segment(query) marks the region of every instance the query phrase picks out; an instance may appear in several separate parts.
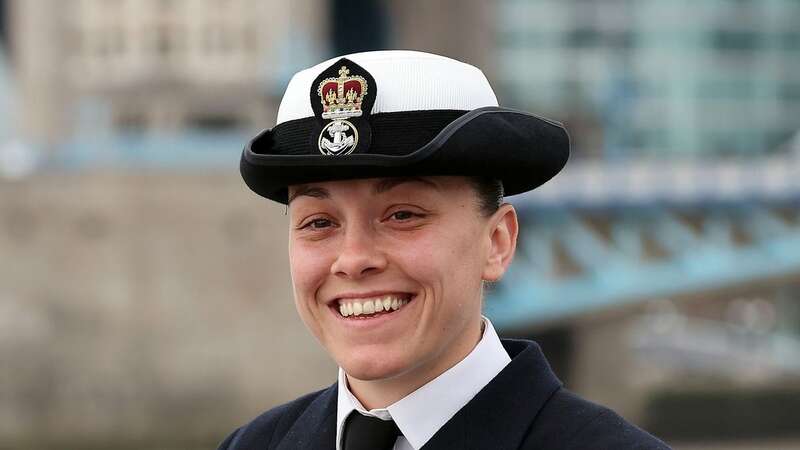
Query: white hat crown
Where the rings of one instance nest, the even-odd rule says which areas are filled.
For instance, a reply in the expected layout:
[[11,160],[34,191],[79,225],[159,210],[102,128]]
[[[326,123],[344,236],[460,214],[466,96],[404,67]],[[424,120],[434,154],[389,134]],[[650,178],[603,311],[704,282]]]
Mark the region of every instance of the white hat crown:
[[[496,96],[483,72],[476,67],[450,58],[428,53],[413,51],[390,50],[358,53],[343,56],[369,71],[378,86],[371,87],[368,95],[376,95],[371,114],[426,110],[461,110],[468,111],[478,108],[498,105]],[[277,124],[299,119],[315,117],[309,96],[314,80],[341,57],[336,57],[296,73],[290,81],[279,107],[277,119]]]

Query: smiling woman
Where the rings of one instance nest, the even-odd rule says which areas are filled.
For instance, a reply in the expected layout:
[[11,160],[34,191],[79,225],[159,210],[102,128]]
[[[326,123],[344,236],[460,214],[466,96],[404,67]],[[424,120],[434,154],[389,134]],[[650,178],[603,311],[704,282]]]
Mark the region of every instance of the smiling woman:
[[665,449],[666,445],[608,409],[581,399],[562,387],[535,342],[499,338],[490,321],[481,315],[483,283],[500,280],[514,257],[518,231],[517,213],[502,197],[534,189],[557,174],[568,160],[569,142],[562,125],[531,114],[499,107],[486,78],[478,68],[443,57],[419,52],[391,51],[356,54],[323,63],[294,75],[281,102],[277,126],[256,136],[242,151],[241,173],[248,186],[263,197],[289,205],[289,258],[296,308],[304,323],[339,366],[338,380],[332,386],[269,410],[225,439],[219,449],[238,450],[273,449],[399,450],[438,449]]
[[[347,374],[351,390],[366,408],[386,407],[422,386],[464,358],[476,345],[480,337],[482,282],[498,280],[513,257],[517,231],[517,220],[513,208],[506,204],[489,217],[483,217],[473,184],[465,177],[371,179],[330,182],[290,188],[290,262],[297,308],[304,322]],[[391,313],[375,313],[375,305],[388,302]],[[353,309],[353,315],[342,315],[340,305]]]

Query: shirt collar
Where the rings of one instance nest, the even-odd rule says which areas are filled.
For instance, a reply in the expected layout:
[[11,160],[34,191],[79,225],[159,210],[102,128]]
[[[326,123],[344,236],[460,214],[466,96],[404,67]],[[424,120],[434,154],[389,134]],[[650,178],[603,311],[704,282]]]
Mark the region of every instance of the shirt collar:
[[345,372],[339,367],[338,382],[336,448],[341,450],[341,438],[345,419],[354,410],[386,420],[393,419],[407,440],[415,450],[419,449],[449,420],[498,374],[511,360],[489,319],[483,316],[484,331],[481,339],[473,350],[461,361],[428,383],[386,408],[375,409],[367,411],[356,397],[352,394],[347,385]]

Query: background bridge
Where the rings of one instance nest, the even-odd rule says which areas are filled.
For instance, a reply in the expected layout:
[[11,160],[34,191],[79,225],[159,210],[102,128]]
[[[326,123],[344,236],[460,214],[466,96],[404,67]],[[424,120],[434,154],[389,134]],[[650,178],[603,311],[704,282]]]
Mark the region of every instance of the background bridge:
[[726,289],[788,277],[800,277],[800,153],[796,149],[767,160],[744,162],[635,162],[610,168],[598,163],[586,162],[572,165],[563,176],[541,190],[512,200],[520,212],[522,224],[518,255],[508,275],[491,291],[487,312],[501,327],[523,328],[657,299],[691,297],[703,292]]

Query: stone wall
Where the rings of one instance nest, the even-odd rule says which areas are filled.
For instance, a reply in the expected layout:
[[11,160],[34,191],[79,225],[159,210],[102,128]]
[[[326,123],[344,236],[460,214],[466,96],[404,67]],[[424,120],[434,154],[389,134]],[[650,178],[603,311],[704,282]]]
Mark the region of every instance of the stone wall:
[[0,360],[3,366],[0,387],[0,446],[46,447],[55,441],[87,448],[92,444],[143,447],[148,440],[213,447],[226,433],[264,409],[335,381],[335,367],[297,317],[293,304],[286,252],[287,221],[282,208],[250,193],[236,175],[90,173],[77,175],[43,174],[17,182],[0,181]]

